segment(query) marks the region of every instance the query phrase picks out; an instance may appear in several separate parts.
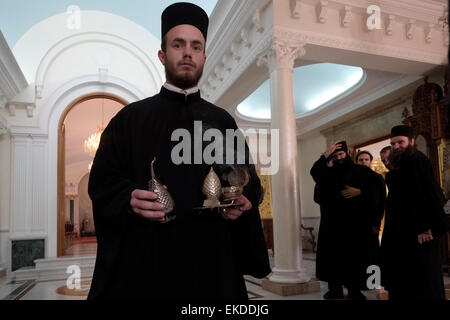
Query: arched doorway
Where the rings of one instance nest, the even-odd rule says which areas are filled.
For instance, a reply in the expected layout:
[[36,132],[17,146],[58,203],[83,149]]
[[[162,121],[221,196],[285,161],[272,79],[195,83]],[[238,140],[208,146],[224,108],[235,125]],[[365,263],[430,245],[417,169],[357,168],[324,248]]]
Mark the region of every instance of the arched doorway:
[[[84,250],[67,250],[72,246],[82,244],[84,241],[75,241],[82,236],[87,236],[95,239],[95,231],[92,216],[85,212],[89,206],[85,203],[91,199],[86,199],[87,190],[87,182],[90,168],[90,164],[95,154],[95,150],[84,147],[84,143],[91,135],[104,128],[118,111],[129,103],[120,97],[109,93],[92,93],[81,97],[70,103],[61,115],[58,126],[58,156],[57,191],[58,195],[57,212],[57,256],[64,256],[69,252],[72,256],[78,252],[83,255]],[[82,196],[83,205],[81,209],[84,210],[80,218],[80,196]],[[81,193],[79,187],[83,188]]]

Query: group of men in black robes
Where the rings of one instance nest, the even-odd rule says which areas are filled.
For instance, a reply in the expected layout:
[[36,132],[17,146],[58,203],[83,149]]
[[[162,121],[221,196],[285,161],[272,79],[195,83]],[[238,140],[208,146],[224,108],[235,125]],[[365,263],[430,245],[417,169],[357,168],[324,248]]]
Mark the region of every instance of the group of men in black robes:
[[[200,146],[202,156],[205,145],[195,139],[196,122],[202,124],[203,129],[217,129],[225,136],[227,129],[238,130],[235,121],[226,111],[202,99],[197,85],[206,59],[205,50],[209,16],[199,7],[189,3],[177,3],[166,8],[162,15],[162,44],[158,56],[166,70],[166,82],[158,95],[127,105],[112,119],[103,133],[90,175],[89,194],[93,202],[93,211],[98,243],[97,259],[88,299],[172,299],[248,299],[243,275],[248,274],[261,279],[271,272],[258,209],[261,189],[260,182],[245,145],[244,163],[207,163],[202,157],[199,162],[192,150]],[[202,190],[205,179],[212,168],[220,180],[235,165],[246,170],[249,178],[242,195],[228,208],[201,210],[204,198]],[[170,215],[176,218],[164,224],[166,212],[156,193],[148,190],[148,182],[151,178],[150,165],[155,157],[154,173],[172,197],[175,206]],[[172,135],[178,130],[190,133],[186,149],[175,155],[185,160],[175,162],[173,150],[179,143]],[[228,160],[228,149],[223,151],[223,158]]]
[[[316,264],[316,274],[319,279],[328,283],[329,291],[324,295],[324,299],[344,299],[343,286],[348,289],[348,298],[359,300],[366,299],[360,290],[365,288],[369,276],[367,267],[371,265],[379,266],[381,271],[381,284],[389,294],[389,299],[395,300],[406,299],[433,299],[440,300],[445,299],[442,267],[440,257],[440,238],[448,228],[443,207],[445,201],[442,191],[434,178],[430,161],[425,155],[416,149],[412,127],[401,125],[391,129],[391,149],[383,149],[383,161],[390,171],[386,175],[386,182],[389,192],[387,198],[385,186],[380,176],[368,168],[364,161],[365,157],[358,153],[356,165],[350,158],[345,141],[333,142],[311,169],[311,175],[316,183],[315,192],[315,200],[320,206],[321,213]],[[385,221],[380,249],[378,247],[378,234],[385,209]]]

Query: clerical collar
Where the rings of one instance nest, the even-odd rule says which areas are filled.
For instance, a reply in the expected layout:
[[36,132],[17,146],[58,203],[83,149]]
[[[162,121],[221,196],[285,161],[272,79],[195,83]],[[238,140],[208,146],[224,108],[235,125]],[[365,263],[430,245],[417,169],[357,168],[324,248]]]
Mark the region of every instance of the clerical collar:
[[163,86],[167,89],[171,91],[186,95],[186,96],[192,94],[197,93],[199,90],[198,86],[185,90],[179,88],[173,85],[166,82]]
[[197,89],[197,91],[192,93],[184,92],[185,91],[180,92],[179,90],[172,90],[167,88],[164,84],[161,88],[160,94],[165,97],[172,101],[177,101],[189,104],[199,101],[201,99],[200,90]]

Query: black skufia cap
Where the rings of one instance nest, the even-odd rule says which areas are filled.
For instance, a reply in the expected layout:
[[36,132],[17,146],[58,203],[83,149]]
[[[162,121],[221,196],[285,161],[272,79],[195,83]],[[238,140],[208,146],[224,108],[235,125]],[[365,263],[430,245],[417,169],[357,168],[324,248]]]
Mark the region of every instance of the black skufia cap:
[[199,29],[203,35],[206,41],[209,22],[209,18],[205,11],[200,7],[194,4],[185,2],[179,2],[171,5],[166,8],[163,12],[161,16],[161,40],[166,35],[168,31],[174,27],[179,25],[186,24],[191,25]]
[[334,153],[333,151],[332,155],[338,152],[343,151],[346,153],[348,152],[348,148],[346,142],[347,141],[341,141],[337,143],[342,145],[341,146],[341,147],[334,150]]
[[404,136],[410,138],[414,138],[414,134],[413,130],[410,126],[404,125],[398,125],[400,126],[396,126],[391,129],[391,137]]

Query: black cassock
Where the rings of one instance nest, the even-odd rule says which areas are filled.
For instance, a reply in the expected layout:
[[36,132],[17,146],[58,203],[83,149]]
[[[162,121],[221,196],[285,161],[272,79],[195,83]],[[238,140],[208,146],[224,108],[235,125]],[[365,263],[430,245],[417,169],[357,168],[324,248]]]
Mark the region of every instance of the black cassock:
[[[447,228],[445,214],[442,205],[442,192],[433,175],[430,161],[423,153],[417,151],[410,156],[402,160],[398,169],[388,172],[386,178],[389,191],[387,202],[385,221],[381,247],[382,261],[382,272],[381,276],[382,284],[389,292],[392,298],[423,299],[444,299],[443,275],[440,254],[440,237]],[[428,230],[431,229],[434,240],[423,244],[418,244],[418,235]]]
[[[327,161],[323,155],[311,168],[311,174],[316,184],[315,199],[320,205],[321,217],[319,229],[316,262],[316,276],[323,281],[349,286],[355,289],[364,288],[368,276],[366,273],[367,267],[371,262],[373,253],[370,249],[374,236],[371,229],[375,222],[375,209],[383,205],[376,202],[378,197],[374,195],[375,183],[375,177],[370,168],[354,164],[349,158],[343,166],[327,167]],[[360,189],[361,195],[347,200],[340,194],[346,185]]]
[[[382,176],[375,172],[371,170],[371,182],[369,186],[371,190],[370,195],[373,199],[371,201],[372,207],[364,209],[368,210],[371,214],[371,219],[370,224],[374,227],[381,229],[381,224],[384,214],[386,203],[386,185],[384,180]],[[369,243],[368,244],[368,252],[369,256],[368,265],[373,265],[380,266],[380,249],[379,234],[371,232],[368,236]]]
[[[243,191],[254,207],[234,221],[224,219],[217,211],[205,211],[201,214],[192,208],[203,206],[202,184],[211,167],[203,162],[199,164],[174,164],[171,159],[172,148],[181,142],[180,136],[172,138],[172,133],[177,129],[189,130],[192,154],[187,157],[194,163],[194,149],[200,146],[200,156],[205,143],[201,145],[194,143],[194,121],[202,121],[203,133],[206,129],[217,128],[225,137],[226,129],[237,129],[234,119],[224,110],[201,99],[199,92],[188,95],[176,93],[163,87],[158,95],[126,106],[111,121],[103,133],[90,175],[89,193],[93,203],[94,219],[98,243],[97,260],[88,299],[248,299],[243,275],[248,274],[262,279],[271,272],[258,209],[258,202],[260,195],[260,182],[253,165],[249,163],[248,149],[245,145],[247,162],[245,166],[250,174],[250,181]],[[131,212],[130,203],[131,192],[135,189],[147,190],[150,177],[150,162],[156,156],[155,170],[156,176],[167,188],[174,200],[176,219],[165,224],[150,221]],[[230,167],[225,165],[215,164],[214,169],[221,179]]]

